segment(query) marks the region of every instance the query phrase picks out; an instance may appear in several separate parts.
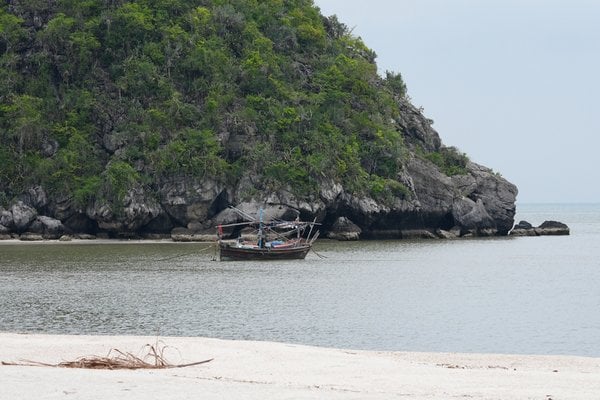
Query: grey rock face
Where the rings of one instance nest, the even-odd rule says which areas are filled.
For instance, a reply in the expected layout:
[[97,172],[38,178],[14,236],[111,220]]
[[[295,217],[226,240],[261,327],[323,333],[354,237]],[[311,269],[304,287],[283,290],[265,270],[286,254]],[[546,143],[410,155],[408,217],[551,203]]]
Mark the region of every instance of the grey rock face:
[[538,227],[533,227],[529,222],[525,221],[520,221],[513,229],[510,233],[511,236],[543,236],[570,235],[570,228],[565,224],[560,222],[554,221],[546,221]]
[[63,196],[57,196],[52,198],[48,206],[50,214],[56,218],[64,221],[68,219],[77,213],[77,210],[75,206],[72,198]]
[[539,227],[539,228],[544,229],[568,229],[568,227],[566,224],[556,221],[544,221]]
[[211,218],[225,206],[221,206],[221,203],[227,203],[228,196],[224,185],[210,180],[202,181],[196,181],[187,179],[183,177],[163,184],[159,191],[162,207],[172,219],[182,226],[186,226],[191,221],[204,221]]
[[42,144],[41,145],[41,152],[44,157],[51,157],[55,155],[59,148],[59,143],[55,140],[44,140]]
[[117,215],[115,213],[109,204],[99,201],[94,202],[92,206],[87,209],[87,216],[98,223],[99,228],[111,232],[136,232],[155,218],[159,216],[161,212],[161,207],[156,201],[148,197],[142,188],[138,187],[134,187],[128,191],[123,200],[123,211]]
[[38,216],[32,223],[29,227],[28,231],[37,234],[41,234],[44,239],[57,239],[61,237],[65,232],[65,228],[61,221],[50,217],[44,216]]
[[485,230],[485,236],[490,236],[490,232],[496,231],[496,223],[488,212],[481,199],[474,201],[468,198],[455,199],[452,209],[452,213],[455,223],[459,225],[465,233],[477,234],[479,232]]
[[40,186],[33,186],[26,190],[24,194],[21,196],[21,200],[27,205],[38,210],[42,209],[48,205],[48,197],[46,191]]
[[339,217],[335,222],[330,230],[327,235],[328,238],[341,241],[358,240],[362,231],[359,227],[350,220],[345,217]]
[[533,228],[532,224],[526,221],[520,221],[519,223],[515,225],[514,229],[531,229]]
[[401,99],[398,104],[400,111],[399,119],[396,122],[400,130],[404,132],[408,139],[420,143],[425,150],[430,151],[438,151],[441,146],[441,140],[437,132],[432,127],[432,121],[424,117],[421,111],[405,99]]
[[11,211],[6,210],[2,208],[0,208],[0,225],[4,225],[7,229],[11,229],[14,225],[13,220],[13,216]]
[[40,241],[44,240],[43,236],[41,234],[29,232],[25,232],[19,236],[19,239],[22,241]]
[[554,221],[546,221],[540,225],[536,230],[541,235],[569,235],[570,231],[569,227],[565,224],[560,222]]
[[322,184],[320,188],[320,196],[322,200],[326,203],[331,203],[335,201],[343,192],[343,187],[341,184],[331,181],[327,181]]
[[457,233],[452,231],[448,231],[440,229],[437,229],[435,233],[439,238],[446,239],[455,239],[459,237],[460,235],[460,228]]
[[468,191],[464,195],[476,201],[481,200],[486,210],[495,222],[495,227],[500,235],[507,235],[512,228],[514,223],[514,217],[516,210],[515,202],[518,191],[517,187],[488,168],[482,166],[474,163],[468,163],[467,168],[470,175],[475,179],[475,185]]
[[[366,190],[351,193],[332,177],[323,176],[319,191],[308,196],[295,196],[290,187],[270,192],[262,186],[260,177],[247,174],[234,183],[183,176],[174,176],[156,183],[152,189],[140,186],[131,187],[117,210],[114,205],[100,199],[91,200],[86,206],[76,205],[73,199],[49,196],[40,186],[29,188],[9,210],[0,210],[0,224],[13,233],[22,233],[31,229],[44,235],[88,233],[100,236],[142,236],[152,234],[170,234],[176,240],[197,240],[202,235],[212,235],[213,227],[247,220],[226,207],[233,204],[257,220],[261,209],[265,220],[278,219],[288,220],[301,219],[322,222],[322,233],[338,239],[376,238],[443,237],[505,235],[513,228],[517,187],[489,169],[474,163],[467,163],[466,174],[449,177],[423,155],[430,152],[439,152],[443,145],[438,134],[432,127],[432,122],[406,99],[398,99],[399,116],[393,122],[403,137],[408,150],[402,159],[402,168],[394,178],[406,187],[406,192],[397,198],[373,199]],[[119,154],[126,138],[117,132],[104,132],[102,145],[109,154]],[[547,234],[565,234],[565,227],[547,226],[534,229],[524,228],[523,233],[553,232]],[[253,136],[252,132],[236,132],[233,123],[221,132],[224,143],[231,137]],[[224,147],[235,154],[244,148],[225,143]],[[136,164],[136,170],[144,171],[144,164]],[[37,218],[38,213],[52,218]],[[62,227],[55,222],[62,221]]]
[[53,217],[62,221],[66,228],[70,231],[80,233],[95,233],[98,228],[98,224],[86,214],[86,211],[76,206],[72,198],[60,196],[50,199],[48,206],[48,215]]
[[526,229],[522,228],[514,228],[510,233],[511,236],[539,236],[535,228],[530,228]]
[[1,224],[0,225],[0,234],[8,234],[10,233],[10,229]]
[[516,187],[488,169],[473,163],[468,164],[467,175],[451,177],[445,175],[432,163],[413,154],[406,162],[406,167],[401,179],[411,191],[411,196],[404,199],[397,199],[392,205],[384,205],[372,199],[366,198],[359,199],[344,193],[338,198],[345,203],[338,207],[362,229],[365,237],[376,238],[390,238],[409,237],[408,232],[428,231],[428,234],[416,235],[423,237],[435,236],[433,232],[439,229],[446,231],[458,226],[461,235],[469,234],[482,236],[499,235],[506,235],[514,223],[515,203],[517,191]]
[[20,200],[11,207],[11,211],[13,219],[13,228],[16,232],[21,233],[26,231],[30,224],[31,224],[38,214],[35,209],[25,204]]

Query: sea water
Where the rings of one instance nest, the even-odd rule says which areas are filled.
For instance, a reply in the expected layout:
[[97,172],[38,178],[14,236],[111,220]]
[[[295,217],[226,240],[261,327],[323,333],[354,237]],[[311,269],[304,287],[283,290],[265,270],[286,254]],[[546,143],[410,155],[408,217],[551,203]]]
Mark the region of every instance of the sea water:
[[215,262],[213,249],[206,244],[159,242],[118,242],[28,243],[0,242],[0,331],[46,333],[202,336],[231,339],[264,340],[343,348],[409,351],[562,354],[600,357],[600,205],[518,205],[517,220],[525,219],[535,225],[553,219],[569,224],[571,236],[404,241],[319,242],[304,261],[236,262]]

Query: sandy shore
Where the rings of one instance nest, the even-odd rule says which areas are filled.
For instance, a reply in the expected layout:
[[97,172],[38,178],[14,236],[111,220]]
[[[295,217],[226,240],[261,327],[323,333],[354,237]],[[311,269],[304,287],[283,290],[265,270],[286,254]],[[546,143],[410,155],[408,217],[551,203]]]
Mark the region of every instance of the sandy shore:
[[[550,400],[600,398],[600,359],[577,357],[381,352],[343,350],[264,342],[230,341],[202,338],[168,338],[160,338],[167,347],[165,354],[172,364],[187,363],[214,358],[210,363],[185,368],[161,370],[110,371],[21,366],[0,366],[1,397],[7,399],[299,399],[528,399]],[[0,361],[9,362],[28,360],[55,364],[91,355],[105,356],[111,348],[138,354],[145,344],[155,344],[156,337],[65,336],[0,333]]]

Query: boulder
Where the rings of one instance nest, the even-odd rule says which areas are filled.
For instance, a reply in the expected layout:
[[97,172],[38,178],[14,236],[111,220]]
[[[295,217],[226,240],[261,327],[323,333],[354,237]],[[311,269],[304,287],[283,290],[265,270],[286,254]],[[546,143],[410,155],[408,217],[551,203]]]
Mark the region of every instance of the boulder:
[[450,229],[449,233],[456,237],[460,237],[461,235],[461,231],[462,231],[460,227],[455,225]]
[[435,233],[439,238],[444,239],[455,239],[459,237],[460,235],[460,230],[459,228],[458,234],[453,231],[449,231],[441,229],[436,229]]
[[520,221],[518,224],[517,223],[513,229],[531,229],[533,228],[532,224],[526,221]]
[[[517,187],[490,169],[472,162],[467,163],[467,173],[475,179],[475,184],[468,187],[467,192],[461,193],[465,196],[475,201],[481,200],[487,213],[492,219],[498,235],[507,235],[514,225],[514,217],[516,210],[515,202],[518,191]],[[464,186],[462,190],[467,190]]]
[[163,183],[159,190],[159,197],[161,200],[161,206],[176,223],[181,226],[185,226],[191,221],[196,220],[202,221],[213,218],[215,215],[226,207],[228,203],[228,194],[223,184],[213,180],[202,180],[204,181],[191,180],[185,177],[173,177],[173,179]]
[[345,241],[358,240],[362,231],[360,227],[359,227],[346,217],[339,217],[334,223],[331,228],[327,234],[328,238],[336,240]]
[[536,228],[536,232],[540,235],[569,235],[570,231],[569,227],[565,224],[560,222],[554,221],[546,221]]
[[28,230],[32,233],[41,234],[44,239],[58,239],[65,234],[65,228],[61,221],[50,217],[44,216],[38,216],[30,225]]
[[22,233],[19,238],[22,241],[40,241],[44,240],[43,236],[41,234],[30,232],[24,232],[26,233]]
[[33,208],[27,205],[23,201],[19,201],[13,205],[10,210],[12,214],[13,220],[13,228],[17,233],[21,233],[26,231],[30,224],[34,221],[37,216],[37,211]]
[[569,227],[565,224],[560,222],[554,221],[546,221],[537,227],[533,227],[529,222],[525,221],[520,221],[513,229],[510,233],[511,236],[528,236],[569,235],[570,231]]
[[0,225],[2,225],[11,230],[14,225],[13,216],[11,211],[0,208]]
[[513,229],[510,231],[510,235],[513,236],[538,236],[538,234],[532,224],[526,221],[520,221],[519,223],[515,225]]
[[468,198],[461,198],[454,201],[452,209],[452,214],[455,222],[465,231],[469,233],[476,234],[485,230],[494,230],[496,226],[494,219],[488,213],[481,198],[476,201],[474,201]]

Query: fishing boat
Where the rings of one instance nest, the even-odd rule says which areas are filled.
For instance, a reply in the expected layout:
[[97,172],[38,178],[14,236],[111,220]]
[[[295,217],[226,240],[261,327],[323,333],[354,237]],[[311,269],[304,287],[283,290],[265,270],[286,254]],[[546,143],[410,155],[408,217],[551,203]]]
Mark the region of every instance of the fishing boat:
[[[319,235],[319,231],[313,229],[317,225],[316,220],[312,222],[304,222],[297,219],[293,221],[274,220],[270,221],[263,221],[263,213],[260,209],[258,220],[232,207],[232,209],[250,221],[240,223],[221,225],[216,226],[219,239],[218,244],[220,260],[275,260],[304,259]],[[245,227],[255,227],[255,232],[249,236],[256,239],[251,241],[240,236],[235,239],[225,239],[224,230],[231,228],[239,229]]]

